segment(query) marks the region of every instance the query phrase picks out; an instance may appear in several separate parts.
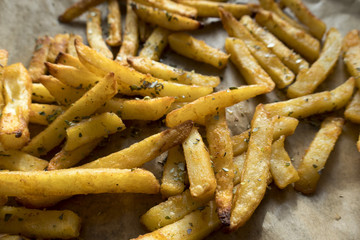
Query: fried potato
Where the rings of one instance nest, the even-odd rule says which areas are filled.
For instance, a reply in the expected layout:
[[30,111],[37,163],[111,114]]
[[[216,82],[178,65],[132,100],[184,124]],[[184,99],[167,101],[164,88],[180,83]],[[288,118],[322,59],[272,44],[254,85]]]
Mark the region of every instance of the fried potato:
[[8,151],[0,152],[0,169],[8,170],[13,171],[38,171],[43,170],[47,167],[48,163],[47,161],[38,158],[20,151],[14,150],[10,150]]
[[308,60],[313,62],[319,57],[320,47],[320,42],[304,31],[294,27],[290,24],[279,17],[275,14],[264,10],[260,10],[256,15],[256,20],[261,26],[265,27],[287,45],[292,48]]
[[110,46],[120,46],[121,44],[121,14],[119,4],[117,0],[108,0],[108,11],[107,20],[109,28],[109,34],[106,40],[106,43]]
[[219,50],[207,45],[204,41],[196,39],[189,35],[185,33],[174,33],[168,36],[170,48],[179,54],[194,60],[206,63],[211,65],[217,68],[222,69],[226,67],[228,59],[230,56]]
[[190,120],[174,128],[165,130],[157,134],[151,136],[139,142],[134,144],[127,148],[98,159],[89,163],[83,165],[78,168],[130,168],[139,167],[158,156],[162,153],[175,146],[183,142],[184,140],[189,134],[192,128],[193,124]]
[[39,77],[44,74],[46,73],[46,68],[44,64],[44,62],[46,62],[52,38],[48,36],[44,36],[36,39],[36,43],[32,58],[31,60],[28,68],[29,74],[32,80],[32,82],[38,82]]
[[166,11],[140,4],[132,4],[132,7],[140,19],[144,20],[146,22],[160,26],[169,30],[176,31],[180,31],[195,30],[199,28],[201,24],[197,21],[192,19],[175,13],[171,13]]
[[256,108],[251,124],[251,134],[246,158],[242,172],[241,183],[234,196],[234,205],[231,214],[229,230],[233,231],[244,225],[251,216],[263,198],[267,187],[267,180],[270,173],[270,168],[271,148],[273,132],[273,122],[264,108],[260,103]]
[[47,89],[45,86],[39,83],[33,83],[32,86],[32,96],[31,98],[33,102],[44,103],[52,103],[56,102],[56,100]]
[[233,161],[234,171],[234,175],[233,184],[234,186],[238,185],[241,181],[241,176],[244,165],[246,158],[246,152],[244,152],[239,155],[234,157]]
[[21,207],[4,206],[0,208],[0,232],[5,232],[9,234],[19,234],[34,238],[59,238],[66,239],[78,237],[81,225],[81,220],[79,216],[73,212],[68,210],[56,211],[58,210],[44,210],[28,209]]
[[215,193],[215,200],[217,208],[217,213],[222,224],[226,226],[230,226],[230,215],[232,206],[233,190],[234,167],[233,164],[233,146],[230,131],[227,125],[226,120],[225,109],[220,109],[216,115],[210,115],[206,117],[206,136],[209,146],[209,150],[214,167],[215,174],[217,185]]
[[322,122],[321,127],[319,131],[311,143],[300,163],[298,169],[298,173],[300,178],[295,184],[295,189],[305,194],[310,194],[315,192],[317,183],[319,180],[321,172],[325,165],[328,157],[333,149],[338,138],[342,131],[342,127],[344,124],[344,119],[332,117],[328,117]]
[[45,155],[49,151],[61,143],[61,141],[65,138],[66,132],[66,128],[69,127],[68,123],[75,120],[80,120],[84,117],[87,117],[93,113],[102,105],[107,101],[113,97],[117,92],[117,87],[113,72],[109,74],[77,101],[73,104],[62,114],[55,119],[45,130],[41,132],[31,140],[29,144],[22,149],[22,150],[35,156]]
[[[76,47],[75,49],[75,45],[74,43],[76,38],[79,41],[83,42],[83,40],[81,36],[76,34],[70,33],[69,37],[69,41],[67,51],[68,54],[72,56],[77,58]],[[59,53],[56,59],[55,58],[55,63],[57,63],[57,59],[60,53],[61,55],[62,53],[63,52],[59,52]]]
[[187,104],[182,107],[171,112],[167,114],[166,119],[166,123],[168,127],[172,127],[184,122],[188,120],[191,120],[197,123],[204,125],[205,116],[216,113],[219,109],[231,106],[237,103],[248,99],[268,92],[268,88],[263,85],[248,85],[250,86],[235,87],[225,90],[214,93],[200,98],[192,102]]
[[[168,44],[168,36],[170,33],[170,31],[166,29],[160,27],[156,27],[153,31],[145,43],[139,54],[140,57],[148,58],[155,61],[159,61],[162,53],[165,48]],[[128,57],[128,61],[129,63],[129,59]]]
[[341,50],[342,38],[340,32],[335,28],[331,28],[328,32],[326,38],[325,43],[320,54],[319,58],[313,63],[309,69],[304,70],[300,71],[297,76],[296,80],[287,90],[287,95],[289,98],[293,98],[306,95],[314,92],[317,87],[323,82],[334,68],[338,59]]
[[25,67],[20,63],[16,63],[5,68],[3,82],[3,92],[5,105],[2,111],[2,114],[0,126],[0,139],[5,149],[19,149],[26,145],[30,139],[30,135],[28,127],[31,99],[31,91],[32,86],[31,79]]
[[64,13],[58,17],[58,19],[59,21],[64,23],[71,22],[71,21],[85,12],[89,9],[98,5],[105,1],[106,0],[81,0],[75,3],[67,9],[66,9]]
[[[57,57],[55,61],[56,64],[66,65],[67,66],[71,66],[83,71],[88,71],[86,67],[82,65],[80,61],[77,57],[77,53],[76,52],[76,57],[72,56],[71,55],[66,53],[60,52]],[[74,42],[74,47],[75,45],[75,41],[77,41],[82,42],[82,41],[75,39]],[[75,49],[76,51],[76,48]]]
[[109,48],[107,46],[102,36],[101,21],[101,12],[99,9],[95,8],[91,8],[88,13],[87,18],[86,31],[87,35],[87,39],[91,47],[108,58],[113,59],[113,55]]
[[154,8],[156,8],[167,11],[167,12],[172,13],[178,14],[186,17],[193,18],[197,17],[197,12],[196,8],[168,0],[134,0],[134,2],[136,2],[140,4],[150,6]]
[[2,49],[0,49],[0,94],[0,110],[2,113],[2,110],[5,104],[3,94],[3,81],[5,69],[6,66],[8,61],[8,52],[6,50]]
[[67,50],[69,39],[69,34],[65,33],[67,34],[56,34],[52,41],[51,42],[49,50],[47,57],[47,61],[51,62],[51,63],[55,62],[56,58],[60,51],[61,52],[66,52]]
[[360,30],[353,30],[349,32],[348,32],[346,36],[344,37],[342,46],[343,54],[343,58],[348,71],[355,78],[357,82],[357,87],[360,88],[360,35]]
[[140,42],[142,42],[142,43],[146,42],[149,37],[153,31],[154,30],[152,26],[149,24],[140,19],[138,19],[138,29]]
[[360,124],[360,91],[358,90],[353,97],[349,104],[348,104],[344,113],[345,118],[348,120],[352,121],[352,122]]
[[306,69],[309,67],[309,63],[304,59],[286,46],[278,39],[272,34],[261,27],[249,16],[243,16],[239,22],[244,25],[256,39],[264,43],[289,69],[295,73],[298,73],[302,69]]

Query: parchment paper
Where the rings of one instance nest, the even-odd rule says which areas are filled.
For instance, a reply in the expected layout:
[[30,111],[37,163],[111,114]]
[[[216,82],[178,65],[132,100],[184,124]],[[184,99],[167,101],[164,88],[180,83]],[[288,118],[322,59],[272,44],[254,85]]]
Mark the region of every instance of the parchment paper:
[[[207,239],[262,239],[360,239],[360,163],[355,144],[359,133],[359,127],[347,121],[341,136],[323,171],[316,193],[309,197],[295,192],[291,186],[282,191],[271,185],[260,205],[246,225],[233,234],[225,234],[220,231],[211,234]],[[72,32],[82,35],[85,40],[85,17],[83,16],[70,24],[60,24],[57,20],[58,15],[75,1],[40,0],[35,1],[21,0],[0,0],[0,47],[8,50],[10,54],[9,63],[21,62],[27,67],[34,47],[34,39],[38,36],[47,34],[52,36],[57,33]],[[101,194],[99,195],[76,196],[57,205],[55,209],[70,209],[79,214],[83,220],[80,239],[128,239],[146,233],[138,218],[151,207],[162,201],[161,195],[125,194]],[[332,26],[337,27],[344,36],[349,30],[359,28],[360,20],[360,0],[303,0],[313,13],[326,22],[328,28]],[[128,129],[124,132],[110,137],[107,145],[98,149],[91,159],[119,150],[164,128],[160,123],[126,122]],[[192,61],[166,50],[162,61],[209,75],[215,74],[223,77],[223,81],[217,90],[246,84],[231,62],[225,71],[216,70],[210,66]],[[240,103],[228,109],[227,116],[233,134],[238,134],[247,128],[252,116],[255,104],[285,99],[283,92],[275,90],[273,93]],[[303,121],[293,136],[287,138],[286,147],[296,166],[317,130],[323,116],[317,116]],[[191,34],[206,41],[209,45],[222,49],[227,35],[218,20],[212,18],[204,28]],[[348,78],[340,59],[335,72],[316,91],[331,90]],[[144,166],[151,169],[157,176],[161,176],[161,163],[167,155],[163,155]],[[102,5],[104,21],[106,9]],[[125,9],[122,3],[123,14]],[[342,110],[336,114],[342,114]]]

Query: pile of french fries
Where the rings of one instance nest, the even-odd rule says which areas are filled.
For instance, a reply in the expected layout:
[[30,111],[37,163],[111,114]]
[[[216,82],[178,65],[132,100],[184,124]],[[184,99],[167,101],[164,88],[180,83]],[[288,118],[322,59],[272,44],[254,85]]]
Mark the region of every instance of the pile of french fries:
[[[273,182],[280,189],[293,186],[296,190],[305,194],[314,193],[322,170],[342,131],[345,119],[360,124],[360,91],[353,94],[355,86],[360,87],[360,30],[353,30],[343,38],[336,28],[327,29],[325,24],[311,13],[301,0],[259,0],[259,4],[239,4],[220,1],[176,0],[128,0],[119,2],[126,7],[125,27],[122,34],[120,3],[116,0],[80,0],[58,17],[60,22],[69,23],[83,13],[87,14],[86,25],[87,46],[81,36],[69,33],[38,37],[28,69],[20,63],[8,65],[8,51],[0,50],[0,104],[1,109],[0,136],[0,234],[4,234],[0,239],[18,239],[14,235],[36,238],[78,238],[81,230],[81,217],[69,210],[41,210],[73,196],[81,194],[126,193],[161,194],[165,200],[142,215],[140,221],[150,232],[135,239],[202,239],[215,230],[235,231],[247,222],[261,202],[268,187]],[[163,121],[167,128],[126,148],[81,165],[78,165],[108,136],[124,130],[130,120]],[[221,83],[220,76],[208,76],[170,66],[159,61],[167,46],[180,55],[221,70],[227,67],[230,60],[248,84],[213,92]],[[332,112],[344,108],[344,117],[332,115],[325,118],[297,168],[294,167],[285,148],[286,137],[294,133],[300,120],[313,115]],[[249,129],[234,137],[227,123],[226,108],[241,102],[273,91],[275,87],[285,92],[289,100],[257,105]],[[224,43],[225,53],[190,35],[202,26],[201,18],[219,18],[229,36]],[[316,92],[317,87],[327,79],[341,54],[351,77],[333,90]],[[168,155],[160,182],[153,173],[140,167],[166,151]],[[107,1],[108,36],[104,39],[101,25],[102,13],[96,6]],[[43,130],[34,137],[29,129],[30,124],[43,125]],[[290,8],[298,22],[285,14],[282,8]],[[23,208],[7,204],[8,199],[15,199]],[[360,152],[360,135],[356,146]]]

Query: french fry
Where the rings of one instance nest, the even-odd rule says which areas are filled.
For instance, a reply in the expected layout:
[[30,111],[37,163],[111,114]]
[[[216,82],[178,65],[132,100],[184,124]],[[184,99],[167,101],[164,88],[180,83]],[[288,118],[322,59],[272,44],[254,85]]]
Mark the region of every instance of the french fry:
[[239,155],[234,157],[233,161],[234,171],[234,179],[233,184],[234,186],[238,185],[241,181],[241,179],[242,169],[243,169],[246,158],[246,152],[244,152]]
[[4,206],[0,208],[0,232],[4,232],[10,234],[19,234],[34,238],[60,238],[64,239],[75,238],[79,236],[81,224],[81,220],[79,216],[73,212],[68,210],[56,211],[58,210],[44,210],[28,209],[21,207]]
[[2,169],[12,171],[39,171],[43,170],[47,167],[48,163],[47,161],[38,158],[20,151],[14,150],[10,150],[8,151],[0,152],[0,169]]
[[275,55],[260,41],[253,37],[249,30],[234,18],[232,14],[221,8],[219,8],[219,12],[223,25],[225,29],[228,33],[230,37],[234,37],[239,38],[244,42],[251,53],[261,66],[272,78],[279,88],[282,88],[288,85],[292,82],[294,78],[294,74],[283,64],[279,58]]
[[281,4],[289,8],[293,12],[300,22],[301,22],[309,28],[309,32],[318,39],[321,40],[323,36],[326,31],[326,24],[318,18],[312,14],[308,8],[303,4],[301,0],[280,0]]
[[2,49],[0,49],[0,94],[0,109],[1,113],[3,108],[5,104],[5,103],[3,95],[3,81],[5,69],[6,66],[8,61],[8,52],[6,50]]
[[206,119],[206,136],[209,146],[209,150],[214,166],[214,168],[217,185],[215,193],[215,200],[217,208],[217,213],[222,224],[226,226],[230,226],[230,215],[232,206],[233,190],[234,167],[233,164],[233,151],[232,140],[230,135],[230,131],[227,125],[226,120],[225,109],[220,109],[216,115],[209,115]]
[[343,58],[348,71],[356,80],[357,82],[357,87],[360,88],[360,53],[359,55],[360,49],[360,31],[358,30],[353,30],[349,32],[348,32],[346,36],[344,37],[342,47],[343,53]]
[[344,114],[345,118],[355,123],[356,123],[360,124],[360,92],[358,89],[357,91],[350,102],[347,106],[345,111]]
[[43,36],[36,39],[36,43],[32,58],[31,60],[28,68],[29,74],[32,80],[32,82],[38,82],[39,77],[44,74],[46,73],[46,68],[44,64],[44,62],[46,62],[49,50],[50,44],[52,40],[51,37],[47,36]]
[[165,130],[157,134],[151,136],[139,142],[134,144],[127,148],[114,153],[78,167],[79,168],[129,168],[140,167],[145,163],[153,159],[162,153],[175,146],[181,143],[186,139],[190,132],[192,128],[193,124],[190,120],[174,128]]
[[275,14],[264,10],[259,10],[256,16],[256,20],[261,26],[265,27],[287,45],[292,48],[308,60],[313,62],[319,57],[320,47],[320,42],[304,31],[294,27],[290,24],[279,17]]
[[272,34],[261,27],[251,18],[248,16],[243,16],[239,22],[244,25],[251,33],[258,40],[263,42],[289,69],[295,73],[298,73],[302,69],[306,69],[309,67],[309,63],[304,59],[286,46],[278,39]]
[[216,181],[214,172],[212,168],[210,157],[202,138],[197,129],[193,127],[192,131],[182,144],[183,146],[184,153],[187,169],[190,185],[189,189],[192,196],[196,199],[206,199],[208,200],[212,198],[216,188]]
[[32,96],[31,98],[33,102],[44,103],[52,103],[56,102],[56,99],[50,93],[45,86],[39,83],[33,83],[32,86]]
[[[156,27],[153,31],[150,36],[146,41],[144,45],[139,54],[140,57],[148,58],[155,61],[159,61],[162,53],[168,43],[168,36],[170,33],[170,31],[166,29],[160,27]],[[129,57],[128,60],[129,62]]]
[[105,1],[106,0],[81,0],[75,3],[67,9],[66,9],[64,13],[58,17],[58,20],[61,22],[66,23],[71,22],[71,21],[85,12],[89,9],[98,5]]
[[[83,40],[81,36],[76,34],[71,33],[69,36],[69,41],[67,51],[68,54],[76,58],[77,58],[76,47],[75,49],[75,45],[74,43],[76,38],[79,41],[83,42]],[[58,60],[57,59],[60,53],[61,55],[62,53],[63,52],[59,52],[59,53],[56,59],[55,58],[55,62],[56,64]]]
[[273,124],[272,120],[262,105],[257,105],[251,125],[251,134],[249,144],[243,171],[242,169],[241,183],[234,196],[234,205],[231,214],[229,230],[233,231],[244,225],[251,216],[263,198],[267,187],[267,180],[270,174],[270,168],[271,148],[273,132]]
[[299,72],[297,76],[296,81],[289,87],[287,91],[287,95],[289,98],[293,98],[306,95],[314,92],[317,87],[323,82],[334,68],[338,59],[341,50],[342,38],[340,32],[335,28],[331,28],[328,32],[326,38],[325,43],[320,54],[319,58],[313,63],[309,69],[305,69]]
[[56,58],[60,51],[61,52],[66,52],[69,40],[69,34],[57,34],[53,39],[51,42],[49,49],[49,51],[47,57],[47,61],[51,62],[51,63],[55,62]]
[[292,164],[289,156],[284,147],[285,136],[283,134],[279,139],[273,142],[271,150],[272,150],[270,162],[270,171],[277,187],[281,189],[285,188],[286,186],[299,180],[299,176],[296,170]]
[[115,95],[117,91],[116,81],[113,73],[109,73],[109,74],[70,107],[62,114],[55,119],[47,128],[32,139],[28,145],[23,148],[22,150],[35,156],[45,155],[49,151],[59,144],[65,137],[66,132],[66,128],[69,127],[68,123],[74,120],[79,120],[84,117],[88,116],[95,112],[98,108]]
[[106,40],[106,43],[110,46],[120,46],[121,44],[121,14],[119,5],[117,0],[108,0],[108,11],[107,20],[109,28],[109,34]]
[[134,0],[134,2],[136,2],[140,4],[150,6],[154,8],[156,8],[167,11],[167,12],[172,13],[178,14],[186,17],[193,18],[197,17],[197,9],[193,7],[182,4],[177,3],[169,0]]
[[139,38],[142,43],[146,42],[149,37],[151,34],[153,30],[152,26],[151,26],[147,23],[140,19],[138,19],[138,24]]
[[20,63],[16,63],[5,68],[3,82],[3,90],[5,106],[2,111],[0,130],[0,139],[5,149],[19,149],[26,145],[30,139],[30,135],[28,127],[31,99],[31,91],[32,86],[31,79],[25,67]]
[[222,69],[226,67],[228,59],[230,56],[219,50],[207,45],[204,41],[196,39],[189,35],[185,33],[174,33],[168,36],[170,48],[179,54],[194,60],[206,63],[211,65],[217,68]]
[[87,18],[86,31],[87,35],[87,39],[91,47],[108,58],[113,59],[113,55],[109,48],[107,46],[102,36],[101,21],[101,12],[99,9],[95,8],[91,8],[88,13]]
[[187,17],[182,16],[178,14],[172,13],[162,10],[143,5],[139,4],[132,4],[132,7],[140,19],[144,20],[146,22],[160,26],[169,30],[176,31],[182,31],[195,30],[199,28],[201,24],[197,21]]
[[[82,65],[82,64],[78,58],[77,57],[77,51],[76,53],[76,57],[72,56],[71,55],[66,53],[60,52],[57,57],[55,61],[56,64],[66,65],[67,66],[71,66],[83,71],[88,71],[86,67]],[[74,46],[75,44],[76,38],[74,41]],[[83,42],[79,40],[78,40],[76,41]],[[76,51],[76,46],[75,49]]]
[[168,127],[172,127],[184,122],[188,120],[191,120],[197,123],[204,125],[205,121],[205,116],[216,113],[219,109],[231,106],[237,103],[248,99],[268,92],[268,88],[263,85],[248,85],[250,86],[235,87],[225,90],[214,93],[200,98],[192,102],[187,104],[182,107],[171,112],[167,114],[166,119],[166,123]]
[[311,143],[299,165],[298,169],[298,173],[300,178],[295,184],[295,189],[305,194],[310,194],[315,192],[317,183],[320,177],[321,171],[324,167],[329,156],[334,147],[337,140],[342,131],[342,127],[344,124],[344,119],[332,117],[328,117],[322,122],[321,127],[319,131]]

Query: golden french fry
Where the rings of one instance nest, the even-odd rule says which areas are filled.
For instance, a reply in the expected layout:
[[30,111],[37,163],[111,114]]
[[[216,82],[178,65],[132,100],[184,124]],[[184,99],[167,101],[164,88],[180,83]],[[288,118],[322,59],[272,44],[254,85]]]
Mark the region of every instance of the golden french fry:
[[322,122],[321,127],[319,131],[311,143],[299,165],[298,169],[298,173],[300,178],[295,184],[295,189],[305,194],[310,194],[315,192],[317,183],[320,177],[321,171],[325,166],[328,157],[333,149],[338,138],[342,131],[342,127],[344,124],[344,119],[332,117],[328,117]]
[[134,0],[134,2],[145,5],[164,10],[170,13],[173,13],[188,17],[193,18],[197,17],[197,10],[193,7],[182,4],[176,3],[180,1],[175,2],[168,0]]
[[344,53],[343,54],[343,58],[348,71],[352,76],[356,79],[357,87],[360,88],[360,30],[355,30],[355,29],[347,33],[343,40],[342,49]]
[[5,106],[3,107],[0,128],[0,139],[5,149],[19,149],[26,145],[30,139],[30,135],[28,127],[30,110],[32,85],[30,77],[25,67],[20,63],[16,63],[5,68],[3,82],[3,90]]
[[64,239],[75,238],[79,236],[81,224],[81,220],[79,216],[73,212],[68,210],[56,211],[58,210],[44,210],[28,209],[21,207],[4,206],[0,208],[0,232],[4,232],[10,234],[19,234],[34,238],[32,237],[41,238],[60,238]]
[[49,151],[59,144],[65,138],[66,130],[70,122],[76,120],[80,120],[84,117],[87,117],[93,113],[102,105],[107,101],[113,97],[117,92],[117,87],[115,78],[113,73],[110,73],[86,93],[77,101],[72,105],[62,114],[55,119],[47,128],[32,139],[28,145],[23,148],[22,150],[35,156],[45,155]]
[[209,64],[217,68],[222,69],[226,67],[228,59],[230,56],[219,50],[207,45],[204,41],[196,39],[189,35],[185,33],[174,33],[168,36],[170,48],[179,54],[192,59]]
[[[166,29],[160,27],[156,27],[153,31],[145,43],[139,54],[140,57],[148,58],[155,61],[159,61],[162,53],[168,43],[168,36],[170,33],[170,31]],[[129,62],[129,57],[128,60]]]
[[242,169],[241,183],[234,196],[234,203],[231,215],[229,230],[235,230],[246,223],[253,213],[263,198],[267,187],[267,180],[270,174],[270,168],[271,148],[273,132],[273,122],[264,108],[261,104],[256,108],[251,125],[251,134],[249,144],[243,171]]
[[48,163],[47,161],[38,158],[28,154],[15,150],[10,150],[8,151],[0,152],[0,169],[8,170],[13,171],[36,171],[43,170],[47,167]]
[[49,49],[49,51],[47,57],[47,61],[51,62],[51,63],[55,62],[56,58],[60,51],[61,52],[66,52],[67,50],[69,39],[69,34],[57,34],[53,39],[51,42]]
[[94,7],[105,1],[106,0],[81,0],[75,3],[67,9],[66,9],[64,13],[58,17],[58,20],[63,23],[70,22],[74,19],[82,14],[92,7]]
[[[71,66],[83,71],[88,71],[86,67],[82,65],[82,64],[80,61],[77,57],[77,51],[76,53],[76,57],[72,56],[71,55],[66,53],[60,52],[57,57],[55,61],[56,64],[66,65],[67,66]],[[81,40],[77,40],[75,37],[74,43],[77,41],[82,42]],[[76,51],[76,46],[75,49]]]
[[182,107],[171,112],[167,114],[166,118],[166,122],[167,126],[172,127],[184,122],[188,120],[191,120],[197,123],[204,125],[205,116],[216,113],[219,109],[231,106],[237,103],[264,93],[268,93],[268,88],[263,85],[248,85],[250,86],[235,87],[204,96],[192,102],[187,104]]
[[265,27],[287,45],[303,56],[310,61],[315,61],[319,57],[320,47],[320,42],[304,31],[294,27],[292,25],[285,21],[275,14],[264,10],[260,10],[256,16],[256,20],[261,26]]
[[110,46],[120,46],[121,44],[121,14],[119,4],[117,0],[108,0],[108,11],[107,20],[109,28],[109,34],[107,40],[106,38],[106,43]]
[[338,59],[341,50],[342,38],[340,32],[335,28],[331,28],[328,32],[326,38],[325,43],[320,54],[319,58],[313,63],[309,69],[301,70],[297,76],[296,80],[287,90],[287,95],[289,98],[293,98],[306,95],[314,92],[317,87],[323,82],[334,68]]
[[56,102],[56,99],[50,93],[45,86],[39,83],[33,83],[32,86],[32,102],[44,103],[48,103],[48,104]]
[[360,91],[358,90],[353,97],[349,104],[348,104],[344,113],[345,118],[355,123],[356,123],[360,124]]
[[[71,33],[69,37],[69,41],[67,51],[68,54],[76,58],[77,58],[77,55],[75,45],[75,39],[77,39],[79,41],[83,42],[83,40],[81,36],[76,34]],[[60,54],[64,54],[61,52],[59,52],[59,53],[55,60],[55,62],[56,64],[58,60],[57,60]]]
[[0,49],[0,94],[0,110],[2,113],[2,110],[5,104],[3,94],[3,81],[5,69],[6,66],[8,61],[8,52],[6,50],[2,49]]
[[44,64],[44,62],[46,62],[49,50],[50,44],[52,40],[51,37],[47,36],[43,36],[36,39],[36,43],[32,58],[31,60],[28,68],[29,74],[32,80],[32,82],[38,82],[39,77],[44,74],[46,73],[46,68]]
[[243,153],[239,155],[234,157],[233,161],[234,171],[234,179],[233,184],[234,186],[238,185],[241,181],[241,176],[244,165],[246,158],[246,152],[243,152]]

